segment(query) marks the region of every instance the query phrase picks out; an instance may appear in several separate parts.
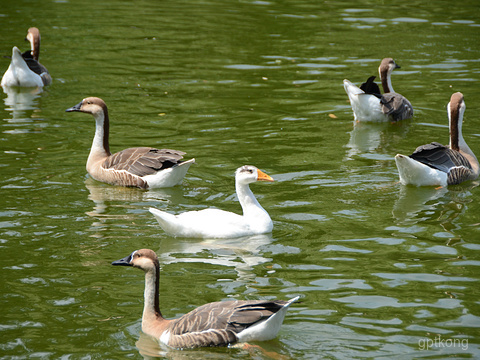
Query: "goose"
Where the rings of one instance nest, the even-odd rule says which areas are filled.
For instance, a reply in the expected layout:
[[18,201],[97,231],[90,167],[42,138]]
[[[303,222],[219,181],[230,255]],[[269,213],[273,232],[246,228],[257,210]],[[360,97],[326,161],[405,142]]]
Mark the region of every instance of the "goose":
[[109,144],[109,118],[106,104],[102,99],[95,97],[89,97],[84,99],[78,104],[66,110],[68,112],[81,112],[91,114],[95,118],[96,126],[95,135],[86,166],[87,172],[96,180],[110,184],[147,189],[170,187],[181,183],[186,173],[195,160],[182,161],[184,152],[175,150],[146,147],[129,148],[113,154],[110,153]]
[[171,235],[182,237],[203,238],[233,238],[267,233],[271,232],[273,228],[273,224],[269,215],[258,202],[249,187],[249,184],[258,181],[263,181],[274,182],[272,178],[254,166],[248,165],[244,165],[236,170],[235,177],[235,181],[236,193],[243,210],[243,215],[212,208],[195,211],[190,211],[175,215],[153,208],[149,209],[165,232]]
[[222,301],[205,304],[176,319],[164,319],[159,307],[159,279],[160,271],[158,258],[154,251],[149,249],[141,249],[133,252],[125,258],[112,262],[112,265],[123,266],[132,266],[143,270],[145,274],[144,306],[142,320],[142,331],[168,347],[177,349],[216,346],[224,346],[252,341],[267,341],[276,337],[282,324],[287,311],[290,305],[299,299],[299,295],[287,301],[279,300],[244,300]]
[[42,87],[51,83],[52,79],[47,69],[41,64],[38,61],[40,49],[40,34],[38,28],[33,27],[28,30],[26,39],[31,42],[31,50],[22,54],[16,45],[12,49],[12,53],[11,62],[1,81],[1,86],[5,86],[9,87],[13,86],[26,87]]
[[53,81],[46,67],[39,62],[40,48],[40,42],[41,38],[40,34],[39,29],[35,27],[30,27],[27,32],[26,40],[30,42],[31,50],[23,53],[22,56],[26,62],[28,66],[32,71],[41,76],[44,85],[48,85]]
[[449,120],[450,136],[450,143],[448,147],[435,142],[417,147],[413,154],[409,156],[398,154],[395,157],[396,164],[399,172],[400,182],[404,185],[410,184],[417,186],[443,186],[459,184],[464,181],[477,179],[479,175],[479,163],[476,157],[465,141],[462,134],[462,125],[463,117],[466,107],[463,94],[459,92],[452,95],[447,106]]
[[350,101],[354,115],[355,121],[397,121],[411,118],[413,115],[413,108],[410,102],[403,96],[394,91],[391,82],[391,75],[394,69],[400,68],[392,58],[384,58],[379,67],[379,73],[384,93],[382,96],[378,85],[374,82],[375,76],[372,76],[364,83],[359,88],[347,79],[344,80],[344,87]]

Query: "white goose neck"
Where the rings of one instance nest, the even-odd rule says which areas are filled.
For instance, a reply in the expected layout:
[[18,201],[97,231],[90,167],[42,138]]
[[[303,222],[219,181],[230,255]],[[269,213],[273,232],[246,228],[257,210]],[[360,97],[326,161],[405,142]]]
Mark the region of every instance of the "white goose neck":
[[106,118],[104,112],[101,111],[94,114],[96,125],[95,134],[87,163],[87,167],[90,162],[95,162],[100,158],[104,158],[110,155],[108,136],[109,136],[108,131],[109,124],[108,123],[108,115]]
[[258,216],[265,216],[269,217],[268,213],[262,207],[255,197],[248,184],[242,183],[236,180],[236,191],[238,199],[242,207],[243,211],[243,215],[247,217],[253,216],[257,217]]

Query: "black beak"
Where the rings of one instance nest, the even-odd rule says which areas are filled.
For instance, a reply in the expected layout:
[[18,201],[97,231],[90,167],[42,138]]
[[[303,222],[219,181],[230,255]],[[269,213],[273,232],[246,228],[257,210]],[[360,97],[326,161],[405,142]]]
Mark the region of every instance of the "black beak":
[[78,111],[76,112],[80,111],[83,101],[74,106],[70,108],[66,109],[66,112],[73,112]]
[[120,259],[116,261],[112,262],[112,265],[125,266],[132,266],[131,261],[132,257],[133,256],[129,255],[127,257]]

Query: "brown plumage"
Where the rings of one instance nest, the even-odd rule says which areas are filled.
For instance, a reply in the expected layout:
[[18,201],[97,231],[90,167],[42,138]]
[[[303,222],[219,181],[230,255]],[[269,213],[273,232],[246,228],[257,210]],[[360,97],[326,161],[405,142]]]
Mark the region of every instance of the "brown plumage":
[[299,297],[286,301],[279,300],[269,301],[260,300],[252,301],[244,301],[240,300],[210,303],[199,307],[177,319],[168,320],[163,317],[159,307],[159,263],[155,252],[149,249],[141,249],[134,252],[128,256],[112,263],[112,265],[132,266],[141,269],[145,272],[145,300],[142,321],[142,332],[152,336],[162,343],[174,348],[191,348],[207,346],[224,346],[240,341],[269,340],[276,336],[288,308]]

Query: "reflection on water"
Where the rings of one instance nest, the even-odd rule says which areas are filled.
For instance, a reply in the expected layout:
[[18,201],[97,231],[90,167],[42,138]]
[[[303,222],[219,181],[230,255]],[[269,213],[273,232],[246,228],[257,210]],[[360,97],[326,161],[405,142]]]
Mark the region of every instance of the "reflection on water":
[[436,188],[434,187],[424,187],[400,186],[398,197],[393,208],[392,213],[398,224],[403,225],[410,225],[418,223],[424,220],[432,219],[432,217],[437,217],[439,204],[443,203],[438,199],[442,199],[449,191],[447,187]]
[[35,100],[39,97],[42,92],[42,88],[31,88],[11,87],[3,86],[3,91],[7,96],[4,100],[5,106],[5,110],[11,113],[13,121],[23,120],[30,117],[27,112],[37,110],[39,109],[37,102]]
[[198,262],[216,265],[220,265],[234,268],[238,275],[237,281],[244,283],[248,283],[255,279],[254,267],[272,260],[272,259],[262,256],[262,248],[272,243],[273,239],[271,234],[263,234],[231,239],[205,239],[201,240],[195,239],[183,239],[168,237],[161,239],[160,244],[161,253],[159,255],[160,264]]
[[348,143],[346,146],[348,149],[344,160],[352,160],[356,156],[361,156],[373,159],[386,160],[385,156],[382,156],[382,150],[388,149],[394,146],[396,142],[407,135],[410,124],[409,120],[395,123],[383,122],[354,122],[354,127],[350,134],[350,138]]

